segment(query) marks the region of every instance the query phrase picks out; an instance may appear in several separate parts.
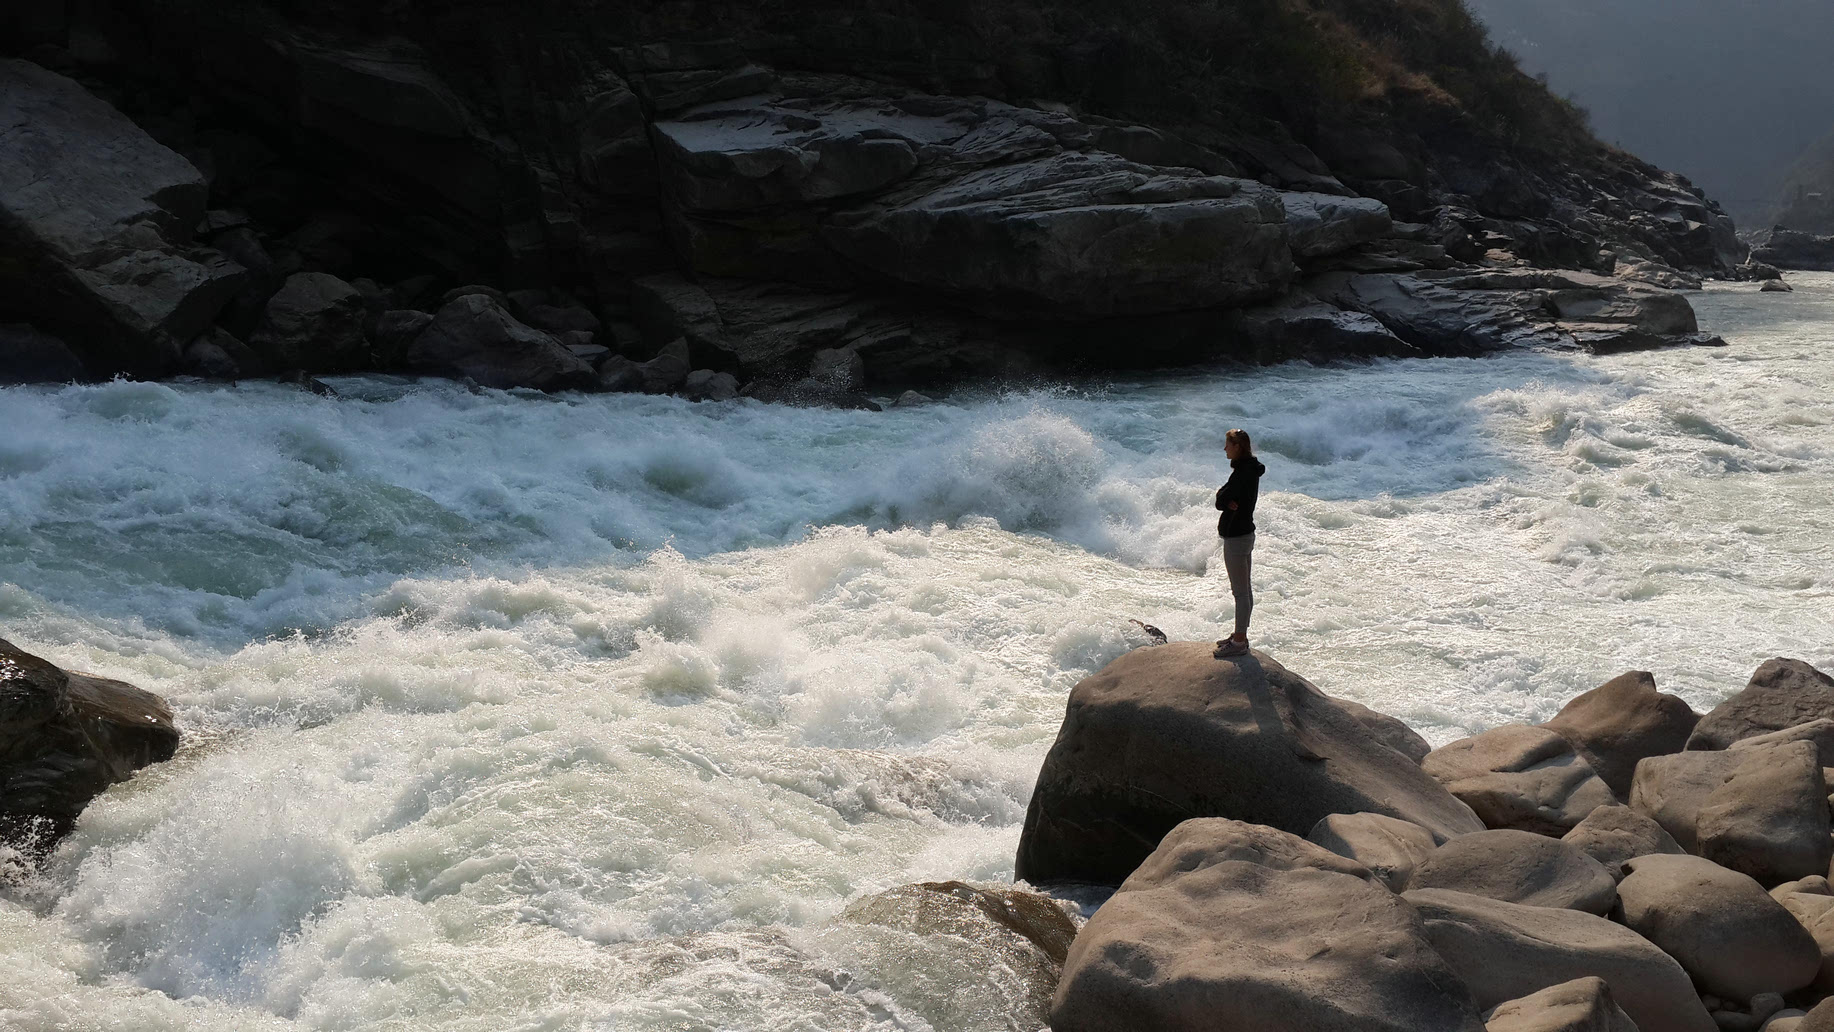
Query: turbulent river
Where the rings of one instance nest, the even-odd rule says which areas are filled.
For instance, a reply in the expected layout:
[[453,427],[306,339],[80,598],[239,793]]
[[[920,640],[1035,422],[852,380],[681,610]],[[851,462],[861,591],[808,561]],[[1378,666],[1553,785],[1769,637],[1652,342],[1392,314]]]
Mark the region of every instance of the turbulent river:
[[1716,285],[1695,300],[1704,324],[1733,346],[1594,358],[1546,355],[1207,371],[1097,384],[1040,385],[875,414],[625,396],[549,397],[373,379],[336,381],[337,400],[280,387],[134,384],[0,390],[0,635],[62,664],[129,680],[171,700],[189,737],[177,758],[98,798],[46,868],[0,888],[0,1026],[7,1029],[998,1030],[1014,1023],[997,998],[952,985],[924,943],[829,925],[851,898],[928,878],[1008,881],[1025,803],[1072,684],[1141,641],[1130,617],[1182,638],[1215,638],[1232,613],[1211,508],[1227,428],[1249,427],[1268,468],[1258,518],[1256,644],[1327,690],[1400,716],[1438,743],[1505,721],[1546,719],[1571,695],[1634,667],[1705,708],[1774,654],[1834,666],[1834,276],[1802,274],[1793,295]]

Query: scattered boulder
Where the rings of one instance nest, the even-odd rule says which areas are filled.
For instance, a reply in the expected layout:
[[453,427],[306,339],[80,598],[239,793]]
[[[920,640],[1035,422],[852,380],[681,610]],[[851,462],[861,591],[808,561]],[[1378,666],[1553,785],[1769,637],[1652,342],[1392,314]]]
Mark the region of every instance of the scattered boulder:
[[1724,749],[1739,740],[1802,725],[1821,718],[1834,718],[1834,678],[1801,660],[1777,658],[1762,663],[1745,688],[1703,716],[1686,745],[1691,750]]
[[404,361],[412,343],[434,320],[434,315],[414,309],[394,309],[385,311],[376,320],[373,335],[373,344],[378,355],[385,365],[393,366]]
[[1288,1032],[1340,1029],[1364,1032],[1475,1032],[1483,1027],[1478,1008],[1425,938],[1414,912],[1352,862],[1291,835],[1225,820],[1192,820],[1179,825],[1087,923],[1073,942],[1051,1010],[1051,1027],[1058,1032],[1132,1032],[1146,1027],[1161,1032],[1206,1032],[1219,1028]]
[[0,278],[0,311],[15,313],[69,343],[92,375],[163,375],[178,366],[183,346],[203,332],[244,283],[246,270],[219,252],[193,245],[193,233],[204,215],[207,189],[203,176],[184,158],[153,140],[129,119],[71,79],[24,60],[0,59],[0,126],[8,127],[0,158]]
[[1776,278],[1763,281],[1760,287],[1760,292],[1793,292],[1793,287],[1784,280],[1780,278]]
[[641,391],[651,394],[664,394],[679,390],[684,386],[692,368],[687,341],[678,339],[666,346],[653,359],[640,364]]
[[1646,757],[1682,751],[1700,718],[1684,700],[1658,691],[1652,673],[1634,670],[1614,678],[1599,687],[1573,698],[1556,716],[1541,725],[1563,736],[1618,797],[1628,797],[1638,761]]
[[342,371],[361,367],[367,354],[364,327],[366,308],[363,296],[346,282],[325,273],[305,272],[292,274],[268,302],[260,323],[249,339],[250,346],[270,364],[279,368],[298,368],[317,372]]
[[1697,822],[1699,812],[1713,792],[1726,783],[1740,758],[1725,752],[1685,752],[1645,759],[1638,766],[1629,800],[1631,807],[1655,820],[1686,852],[1695,853],[1698,847]]
[[1821,953],[1814,939],[1785,907],[1770,896],[1754,879],[1697,857],[1660,855],[1636,858],[1625,863],[1627,875],[1618,888],[1622,923],[1672,955],[1706,992],[1742,1002],[1762,992],[1790,993],[1813,982],[1821,965]]
[[196,338],[187,347],[185,353],[185,366],[190,373],[207,378],[230,380],[261,375],[268,371],[268,366],[252,349],[218,325]]
[[733,374],[704,369],[689,373],[681,389],[682,396],[694,401],[724,401],[739,397],[739,383]]
[[112,784],[125,780],[141,767],[170,759],[180,739],[169,706],[159,697],[124,682],[66,670],[0,639],[0,840],[36,850],[68,831],[85,805]]
[[1609,983],[1597,976],[1589,976],[1556,985],[1522,998],[1499,1005],[1486,1014],[1486,1032],[1640,1032],[1638,1027],[1616,1002],[1612,995]]
[[598,388],[599,378],[590,365],[572,354],[548,334],[515,321],[499,303],[487,294],[475,292],[460,295],[441,307],[431,323],[411,340],[405,355],[406,364],[412,369],[437,375],[468,377],[482,386],[492,388],[529,387],[546,391]]
[[28,324],[0,324],[0,386],[36,383],[62,383],[90,379],[81,359],[60,339]]
[[583,332],[595,335],[602,330],[601,320],[588,309],[578,304],[559,305],[538,304],[521,308],[523,322],[557,336],[571,332]]
[[1750,757],[1737,764],[1727,782],[1708,796],[1696,819],[1699,855],[1769,885],[1828,872],[1834,856],[1834,844],[1830,840],[1829,792],[1814,743],[1797,741],[1730,754]]
[[1610,920],[1576,910],[1534,907],[1441,889],[1411,890],[1403,896],[1423,918],[1429,940],[1471,991],[1480,1007],[1491,1008],[1575,979],[1596,975],[1609,983],[1616,1002],[1644,1032],[1718,1032],[1681,965],[1644,937]]
[[1579,849],[1599,862],[1616,880],[1623,876],[1622,864],[1629,859],[1652,854],[1682,855],[1686,852],[1663,827],[1652,818],[1628,806],[1615,805],[1598,808],[1563,837],[1562,841]]
[[1817,994],[1834,993],[1834,895],[1813,891],[1785,891],[1785,885],[1771,891],[1771,896],[1790,912],[1815,941],[1820,952],[1821,960],[1815,979],[1807,988]]
[[1825,768],[1834,767],[1834,719],[1821,718],[1783,730],[1739,740],[1731,744],[1727,751],[1734,752],[1799,741],[1810,741],[1816,746],[1819,764]]
[[1834,849],[1829,840],[1830,829],[1827,786],[1814,742],[1797,740],[1719,752],[1695,751],[1649,758],[1639,765],[1631,796],[1631,805],[1659,822],[1685,850],[1772,884],[1828,872]]
[[1399,892],[1405,887],[1416,866],[1438,847],[1433,835],[1425,829],[1406,821],[1378,814],[1331,814],[1319,821],[1307,836],[1307,840],[1364,866],[1392,890]]
[[1490,829],[1509,828],[1557,837],[1563,835],[1597,808],[1618,802],[1612,791],[1564,737],[1549,729],[1512,723],[1436,749],[1421,762],[1422,769],[1446,786],[1453,794],[1472,808]]
[[1615,879],[1598,861],[1564,841],[1518,830],[1502,829],[1475,833],[1452,839],[1418,862],[1407,884],[1409,889],[1447,889],[1525,905],[1571,909],[1599,915],[1607,915],[1616,901]]
[[914,390],[905,390],[893,403],[893,408],[907,408],[918,407],[934,403],[934,399]]
[[1215,658],[1213,643],[1178,642],[1125,654],[1072,689],[1062,729],[1043,764],[1030,804],[1016,859],[1017,876],[1035,883],[1062,880],[1117,884],[1156,848],[1166,831],[1192,817],[1225,816],[1304,835],[1328,814],[1372,812],[1411,821],[1442,839],[1483,829],[1479,819],[1409,760],[1384,744],[1310,683],[1258,652],[1233,660]]
[[623,393],[639,392],[643,389],[644,377],[642,364],[623,356],[613,356],[603,361],[598,367],[599,389],[606,392]]

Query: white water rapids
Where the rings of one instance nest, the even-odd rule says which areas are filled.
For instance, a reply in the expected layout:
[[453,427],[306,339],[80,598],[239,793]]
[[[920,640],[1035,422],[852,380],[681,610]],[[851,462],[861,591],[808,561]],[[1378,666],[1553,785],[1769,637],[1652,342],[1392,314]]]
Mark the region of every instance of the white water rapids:
[[1704,324],[1733,346],[1594,358],[1546,355],[1212,371],[1092,387],[1035,388],[875,414],[625,396],[553,397],[346,379],[336,400],[275,386],[129,384],[0,390],[0,635],[61,664],[132,681],[171,700],[189,737],[178,758],[106,793],[43,871],[0,889],[0,1027],[11,1029],[1005,1030],[1007,1013],[938,975],[923,944],[836,930],[824,922],[858,895],[923,879],[1008,880],[1026,800],[1073,683],[1137,643],[1130,616],[1182,638],[1214,638],[1232,613],[1213,528],[1225,429],[1248,427],[1269,469],[1258,514],[1256,644],[1326,690],[1399,715],[1438,743],[1505,721],[1546,719],[1570,696],[1631,668],[1706,708],[1776,654],[1834,667],[1834,276],[1798,274],[1794,295],[1719,284],[1695,299]]

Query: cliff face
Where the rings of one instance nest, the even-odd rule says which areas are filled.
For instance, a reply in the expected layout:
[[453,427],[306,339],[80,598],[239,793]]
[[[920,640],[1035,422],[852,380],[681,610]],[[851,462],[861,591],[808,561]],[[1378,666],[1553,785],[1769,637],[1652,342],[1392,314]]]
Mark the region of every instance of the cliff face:
[[[1639,346],[1691,329],[1602,278],[1619,266],[1727,276],[1744,257],[1728,220],[1683,180],[1595,144],[1577,115],[1493,51],[1457,0],[1356,0],[1022,4],[823,3],[336,3],[107,0],[11,14],[24,57],[80,79],[201,172],[211,214],[158,252],[210,247],[246,271],[234,299],[218,302],[216,351],[275,336],[270,301],[299,272],[342,277],[370,309],[365,360],[340,343],[345,366],[400,362],[379,314],[435,307],[448,286],[479,282],[511,292],[502,305],[546,333],[589,332],[612,351],[640,358],[685,337],[694,363],[753,378],[795,376],[818,348],[851,349],[877,380],[914,382],[1035,362],[1151,365],[1224,353],[1246,358],[1479,351],[1509,344]],[[1495,324],[1475,334],[1357,300],[1373,295],[1420,298],[1481,289]],[[135,334],[124,330],[89,364],[155,374],[200,361],[182,334],[126,361]],[[86,321],[32,302],[44,278],[0,274],[11,316],[87,340]],[[1581,315],[1549,299],[1576,290],[1597,295]],[[585,310],[564,328],[543,324],[535,309]],[[1527,267],[1579,270],[1556,285],[1524,277]],[[1476,267],[1514,274],[1470,285]]]

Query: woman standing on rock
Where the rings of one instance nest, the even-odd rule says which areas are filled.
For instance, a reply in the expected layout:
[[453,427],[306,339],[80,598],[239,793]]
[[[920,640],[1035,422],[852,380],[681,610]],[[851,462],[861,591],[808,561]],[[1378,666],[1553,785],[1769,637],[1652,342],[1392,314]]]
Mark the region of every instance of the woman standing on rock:
[[1235,631],[1232,637],[1217,641],[1217,658],[1248,654],[1247,630],[1254,603],[1250,578],[1256,527],[1252,519],[1258,495],[1259,481],[1266,468],[1254,455],[1249,434],[1241,429],[1231,429],[1225,436],[1225,453],[1231,464],[1232,471],[1225,485],[1217,491],[1215,506],[1222,512],[1217,529],[1223,541],[1223,559],[1235,601]]

